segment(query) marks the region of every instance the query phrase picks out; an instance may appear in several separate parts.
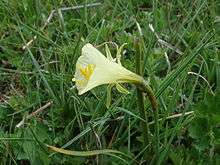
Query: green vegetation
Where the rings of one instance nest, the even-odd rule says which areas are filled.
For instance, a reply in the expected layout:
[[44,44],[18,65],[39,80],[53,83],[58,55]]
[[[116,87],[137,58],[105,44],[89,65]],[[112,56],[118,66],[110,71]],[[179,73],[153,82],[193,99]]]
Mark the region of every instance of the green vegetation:
[[[114,164],[172,164],[176,165],[195,164],[220,164],[220,21],[220,0],[175,1],[113,0],[96,1],[54,0],[34,0],[0,0],[0,163],[4,165],[21,164],[45,165],[68,164]],[[153,112],[148,99],[144,97],[144,105],[136,98],[143,95],[132,84],[123,84],[129,93],[122,88],[121,94],[113,86],[111,94],[107,85],[97,87],[86,93],[79,96],[72,80],[74,75],[76,62],[81,53],[81,48],[88,42],[94,45],[105,55],[105,47],[103,43],[107,42],[111,54],[115,57],[117,50],[115,45],[122,46],[125,42],[121,59],[122,65],[133,72],[138,71],[149,83],[154,92],[158,102],[158,115]],[[156,114],[159,119],[159,137],[154,121]],[[140,66],[139,71],[135,63],[136,56],[141,56]],[[135,44],[137,38],[140,42],[138,49]],[[140,104],[144,107],[145,112],[138,108]],[[143,132],[142,128],[147,128],[148,132]],[[144,119],[147,115],[147,125]],[[147,141],[142,136],[148,136]],[[74,6],[80,7],[76,10]]]

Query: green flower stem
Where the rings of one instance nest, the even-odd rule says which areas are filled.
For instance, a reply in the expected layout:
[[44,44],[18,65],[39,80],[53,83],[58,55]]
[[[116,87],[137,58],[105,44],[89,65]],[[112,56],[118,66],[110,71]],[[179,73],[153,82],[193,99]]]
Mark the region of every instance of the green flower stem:
[[[146,81],[143,78],[143,82],[141,82],[135,85],[137,86],[138,100],[140,115],[144,118],[147,123],[148,121],[144,105],[144,93],[146,93],[151,104],[152,109],[153,111],[155,123],[155,146],[156,144],[155,148],[156,158],[155,160],[159,160],[157,159],[159,156],[159,125],[158,112],[158,108],[157,101],[155,95],[154,95],[152,90]],[[148,140],[148,134],[146,136],[146,134],[149,129],[148,123],[147,126],[142,126],[143,131],[142,129],[143,137],[146,137],[147,137]]]
[[155,149],[156,156],[156,160],[158,160],[159,156],[159,148],[160,150],[159,143],[160,143],[159,140],[159,125],[158,112],[158,108],[157,101],[155,95],[154,95],[152,90],[149,85],[148,85],[146,81],[144,81],[142,85],[143,90],[147,95],[150,101],[152,109],[153,109],[154,118],[155,122],[155,135],[156,141],[155,139],[156,144]]
[[[144,100],[144,93],[146,93],[148,97],[152,107],[154,116],[155,124],[155,135],[156,141],[155,139],[156,144],[155,149],[156,156],[156,160],[158,159],[159,155],[159,130],[158,111],[158,107],[156,98],[152,90],[146,81],[143,78],[143,81],[137,84],[136,83],[137,89],[137,94],[139,110],[140,114],[145,120],[145,122],[142,122],[142,135],[144,139],[144,143],[145,147],[149,142],[149,138],[148,135],[149,127],[147,123],[148,123],[147,112],[145,111]],[[135,40],[136,58],[136,70],[137,74],[142,75],[142,67],[141,63],[142,59],[141,54],[141,45],[140,40]],[[146,154],[145,157],[146,159]]]
[[149,142],[149,138],[148,136],[149,130],[148,121],[147,114],[145,110],[144,103],[144,94],[141,90],[137,88],[137,92],[138,104],[140,116],[146,121],[141,123],[142,127],[142,134],[144,142],[144,147],[146,147],[147,146]]

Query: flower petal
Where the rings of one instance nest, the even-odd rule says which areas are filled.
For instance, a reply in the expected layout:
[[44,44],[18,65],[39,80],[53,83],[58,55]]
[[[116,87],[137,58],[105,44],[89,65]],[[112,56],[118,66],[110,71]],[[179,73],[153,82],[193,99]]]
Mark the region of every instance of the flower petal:
[[143,78],[136,74],[130,71],[118,64],[108,59],[100,52],[94,47],[91,44],[87,43],[82,49],[82,54],[79,58],[76,64],[75,78],[76,86],[78,90],[80,95],[88,91],[97,86],[104,84],[112,84],[128,82],[138,82],[143,81]]

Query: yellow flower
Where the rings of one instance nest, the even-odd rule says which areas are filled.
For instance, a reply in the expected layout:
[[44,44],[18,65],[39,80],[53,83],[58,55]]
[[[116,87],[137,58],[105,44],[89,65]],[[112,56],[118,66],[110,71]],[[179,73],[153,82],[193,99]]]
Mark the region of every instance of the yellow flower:
[[75,81],[77,90],[78,90],[79,94],[80,95],[88,91],[97,86],[105,84],[113,84],[124,83],[129,82],[137,84],[141,83],[144,81],[142,77],[128,70],[119,64],[113,61],[112,58],[107,58],[99,51],[94,47],[91,44],[87,43],[82,49],[82,54],[77,61],[75,73],[73,81]]

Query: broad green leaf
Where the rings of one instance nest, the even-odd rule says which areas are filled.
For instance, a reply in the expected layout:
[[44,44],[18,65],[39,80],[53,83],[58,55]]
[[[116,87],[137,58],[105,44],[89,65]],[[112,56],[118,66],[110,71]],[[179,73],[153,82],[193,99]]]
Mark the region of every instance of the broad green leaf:
[[216,93],[216,95],[214,96],[207,96],[207,98],[196,105],[194,106],[195,116],[195,117],[191,123],[189,129],[189,134],[194,140],[194,145],[197,150],[201,151],[210,148],[212,140],[214,139],[215,143],[219,143],[219,129],[217,129],[220,121],[220,116],[219,118],[220,112],[219,113],[220,101],[220,93]]

